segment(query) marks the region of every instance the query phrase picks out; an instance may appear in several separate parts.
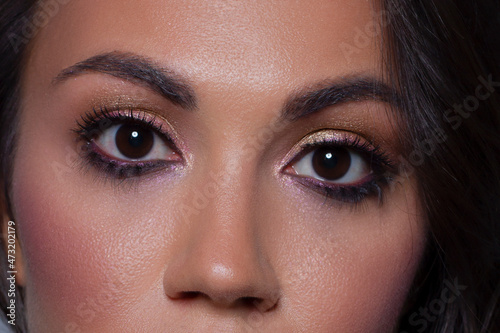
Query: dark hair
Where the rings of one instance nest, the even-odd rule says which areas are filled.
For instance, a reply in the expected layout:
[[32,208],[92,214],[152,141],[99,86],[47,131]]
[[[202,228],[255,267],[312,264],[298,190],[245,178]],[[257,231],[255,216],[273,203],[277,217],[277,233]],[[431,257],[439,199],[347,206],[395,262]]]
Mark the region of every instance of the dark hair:
[[[402,129],[401,142],[407,153],[400,158],[406,163],[405,172],[413,172],[418,181],[418,189],[429,227],[427,249],[400,320],[399,331],[408,332],[500,332],[500,94],[500,9],[495,0],[380,0],[384,64],[388,77],[402,97],[398,112]],[[29,39],[21,33],[34,14],[35,0],[2,0],[0,6],[0,175],[0,209],[10,214],[8,197],[15,146],[15,133],[23,63],[28,53]],[[5,243],[1,242],[0,305],[6,312],[7,300]],[[25,322],[18,304],[15,330],[25,332]],[[23,288],[19,288],[18,300],[22,299]]]
[[[6,214],[12,219],[9,198],[9,191],[12,172],[12,163],[15,151],[15,138],[20,100],[20,82],[23,71],[22,67],[26,54],[29,41],[34,35],[35,31],[30,31],[30,35],[26,34],[26,23],[31,20],[36,0],[1,0],[0,7],[0,123],[0,214]],[[0,299],[0,306],[7,316],[7,308],[9,304],[7,278],[8,264],[6,250],[7,246],[4,237],[0,237],[0,288],[1,292]],[[24,289],[20,286],[16,287],[16,325],[11,328],[16,332],[26,332],[27,328],[23,308]],[[0,221],[1,224],[7,221]]]
[[[385,30],[383,39],[386,71],[402,96],[399,112],[406,126],[406,137],[403,141],[411,169],[415,173],[429,226],[429,236],[427,253],[409,299],[407,311],[400,320],[400,330],[410,332],[500,332],[499,314],[500,280],[500,93],[499,10],[497,1],[483,0],[435,0],[421,1],[383,0]],[[443,295],[453,289],[460,289],[453,301],[443,299]]]

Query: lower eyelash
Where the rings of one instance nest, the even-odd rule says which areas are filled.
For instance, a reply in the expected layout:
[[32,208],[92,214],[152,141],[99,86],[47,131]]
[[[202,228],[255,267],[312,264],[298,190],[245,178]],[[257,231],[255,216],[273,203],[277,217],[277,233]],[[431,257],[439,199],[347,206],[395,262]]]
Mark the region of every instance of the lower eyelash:
[[86,149],[82,149],[84,160],[83,161],[112,178],[120,179],[124,179],[136,177],[155,171],[161,170],[173,164],[170,162],[159,160],[144,162],[133,162],[135,163],[117,161],[107,157],[105,154],[98,152],[99,148],[92,142],[86,143]]
[[384,197],[384,187],[390,184],[393,180],[393,178],[389,176],[381,176],[369,175],[370,179],[367,180],[358,185],[330,185],[325,182],[311,178],[299,177],[298,181],[303,185],[308,187],[322,195],[327,199],[335,200],[352,204],[357,204],[370,197],[375,196],[377,197],[379,206],[383,203]]

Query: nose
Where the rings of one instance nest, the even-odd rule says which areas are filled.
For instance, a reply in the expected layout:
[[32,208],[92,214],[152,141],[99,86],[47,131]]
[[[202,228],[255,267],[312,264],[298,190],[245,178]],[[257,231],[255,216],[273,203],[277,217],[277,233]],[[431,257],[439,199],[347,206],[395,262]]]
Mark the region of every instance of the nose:
[[190,217],[186,227],[190,230],[181,237],[175,251],[171,254],[164,277],[164,286],[167,296],[173,301],[204,302],[219,308],[240,308],[257,309],[261,312],[266,312],[276,308],[280,295],[278,280],[272,266],[267,257],[259,235],[262,231],[252,217],[251,199],[241,194],[231,194],[222,190],[211,198],[204,209]]

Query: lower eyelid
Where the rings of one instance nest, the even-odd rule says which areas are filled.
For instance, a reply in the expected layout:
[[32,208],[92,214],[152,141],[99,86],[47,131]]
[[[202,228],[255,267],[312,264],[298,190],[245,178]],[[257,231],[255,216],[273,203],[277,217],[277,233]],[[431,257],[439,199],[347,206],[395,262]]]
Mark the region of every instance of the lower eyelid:
[[325,199],[329,199],[341,203],[357,203],[363,200],[373,194],[375,194],[380,197],[381,195],[381,188],[376,184],[372,178],[368,178],[362,183],[358,185],[339,186],[337,185],[330,186],[322,182],[315,179],[301,177],[296,180],[298,184],[319,195]]
[[351,188],[359,187],[375,179],[375,176],[372,171],[360,180],[354,183],[336,183],[331,181],[318,179],[313,177],[300,175],[301,174],[287,172],[288,175],[297,179],[302,183],[306,183],[322,187],[335,188],[340,188],[353,187]]
[[133,165],[139,163],[151,162],[155,161],[176,162],[182,162],[182,156],[173,150],[167,155],[165,155],[165,158],[148,159],[144,158],[144,160],[128,160],[114,156],[111,156],[98,145],[93,140],[91,143],[92,148],[97,154],[101,155],[107,159],[120,163],[124,165]]
[[311,191],[313,191],[320,195],[325,199],[329,199],[341,203],[358,203],[372,196],[377,196],[379,204],[383,202],[384,187],[392,182],[392,178],[384,176],[378,176],[373,171],[371,172],[358,182],[350,184],[338,184],[313,178],[308,176],[303,176],[299,175],[287,168],[285,168],[284,174],[293,179],[293,182]]
[[161,171],[167,169],[174,169],[180,166],[176,161],[155,160],[140,162],[121,161],[109,157],[105,154],[93,143],[89,143],[85,149],[82,149],[82,160],[85,166],[92,166],[98,173],[103,173],[113,178],[121,179],[137,177],[143,175]]

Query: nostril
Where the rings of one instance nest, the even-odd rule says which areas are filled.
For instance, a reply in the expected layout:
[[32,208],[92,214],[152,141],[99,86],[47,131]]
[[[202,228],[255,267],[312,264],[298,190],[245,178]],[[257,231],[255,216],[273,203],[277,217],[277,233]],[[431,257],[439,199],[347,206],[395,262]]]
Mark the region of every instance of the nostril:
[[173,299],[190,299],[198,297],[201,293],[197,291],[181,291],[183,292],[178,292],[170,296],[169,297]]
[[240,299],[240,303],[246,307],[250,307],[255,306],[255,307],[262,302],[262,299],[255,297],[241,297]]
[[227,306],[238,306],[250,309],[254,309],[262,313],[270,311],[276,308],[278,300],[272,301],[269,299],[265,299],[258,297],[247,296],[238,298],[233,301],[227,298],[222,298],[218,299],[211,297],[206,294],[202,292],[196,291],[181,291],[169,296],[172,299],[183,300],[194,299],[199,297],[209,299],[220,305],[223,304]]
[[195,298],[200,295],[200,292],[194,291],[188,291],[186,292],[181,292],[180,294],[180,298],[185,298],[189,299],[191,298]]
[[254,308],[258,310],[260,312],[267,312],[272,310],[276,308],[278,303],[278,300],[263,299],[262,298],[254,297],[241,297],[239,300],[240,304],[241,304],[246,307],[250,308]]

